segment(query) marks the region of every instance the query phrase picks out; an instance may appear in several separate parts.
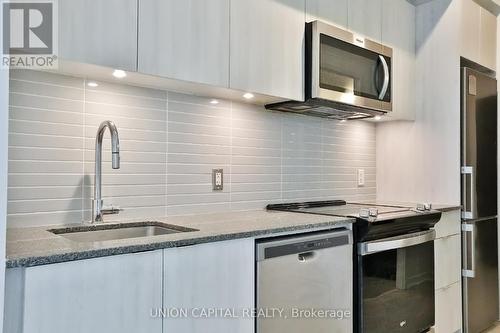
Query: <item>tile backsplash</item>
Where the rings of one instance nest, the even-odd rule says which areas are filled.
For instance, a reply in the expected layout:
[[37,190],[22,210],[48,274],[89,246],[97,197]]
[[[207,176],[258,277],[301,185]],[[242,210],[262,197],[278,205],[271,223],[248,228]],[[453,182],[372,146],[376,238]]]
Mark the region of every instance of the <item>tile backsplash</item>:
[[[84,79],[43,72],[11,70],[10,93],[8,222],[13,227],[53,224],[76,223],[89,220],[94,178],[95,135],[100,122],[107,119],[114,121],[119,129],[121,152],[121,170],[111,170],[109,133],[105,134],[103,154],[103,196],[106,204],[113,204],[124,209],[119,217],[132,218],[236,210],[261,209],[267,204],[276,202],[344,198],[350,200],[368,200],[376,197],[375,160],[375,124],[361,121],[343,122],[268,111],[262,107],[222,100],[215,104],[208,98],[114,83],[100,82],[98,87],[88,87]],[[211,170],[215,168],[224,168],[224,191],[212,192]],[[357,187],[357,171],[365,168],[365,186]]]

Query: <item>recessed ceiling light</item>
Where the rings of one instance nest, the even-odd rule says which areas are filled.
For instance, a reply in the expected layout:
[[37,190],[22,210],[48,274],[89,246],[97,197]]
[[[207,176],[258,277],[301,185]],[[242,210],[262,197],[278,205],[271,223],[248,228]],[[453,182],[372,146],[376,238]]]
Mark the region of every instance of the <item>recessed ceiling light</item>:
[[125,71],[117,69],[115,69],[113,73],[113,76],[120,79],[126,77],[127,75]]
[[98,87],[98,83],[93,81],[91,81],[86,84],[90,87],[94,87],[92,88],[97,87]]
[[242,96],[246,99],[251,99],[255,96],[251,93],[246,93]]
[[215,99],[212,99],[210,102],[210,104],[217,105],[215,104],[219,104],[219,101]]
[[344,123],[348,120],[345,119],[340,120],[341,123]]
[[381,116],[376,116],[373,118],[377,121],[381,120]]

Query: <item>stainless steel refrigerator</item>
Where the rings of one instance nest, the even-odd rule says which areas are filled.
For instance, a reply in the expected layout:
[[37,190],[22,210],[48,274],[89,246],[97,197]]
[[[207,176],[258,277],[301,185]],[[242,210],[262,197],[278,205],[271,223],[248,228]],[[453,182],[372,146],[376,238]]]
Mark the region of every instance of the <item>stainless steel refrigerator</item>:
[[462,196],[463,284],[463,299],[464,333],[479,333],[492,325],[499,317],[497,222],[497,82],[494,78],[471,69],[463,67],[461,71],[461,87],[462,91],[461,104],[462,113],[461,120],[461,171],[462,175],[461,186]]

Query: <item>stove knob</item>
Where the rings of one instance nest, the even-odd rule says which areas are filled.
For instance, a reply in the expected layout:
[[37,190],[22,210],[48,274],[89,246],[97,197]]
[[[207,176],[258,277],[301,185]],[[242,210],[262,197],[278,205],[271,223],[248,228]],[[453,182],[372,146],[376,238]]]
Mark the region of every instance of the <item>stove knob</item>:
[[430,211],[432,208],[432,204],[430,203],[421,203],[417,204],[417,210],[422,211]]
[[370,217],[377,217],[378,215],[378,209],[376,208],[371,208],[370,207],[369,212]]
[[367,208],[361,208],[359,212],[359,217],[364,218],[369,218],[370,216],[370,210]]

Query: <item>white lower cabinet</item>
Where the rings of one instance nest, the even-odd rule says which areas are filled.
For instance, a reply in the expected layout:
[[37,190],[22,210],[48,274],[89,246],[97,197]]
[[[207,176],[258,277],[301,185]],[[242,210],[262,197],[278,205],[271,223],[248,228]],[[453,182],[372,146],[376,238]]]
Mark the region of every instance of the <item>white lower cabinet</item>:
[[436,291],[435,300],[435,310],[436,318],[434,330],[435,333],[450,333],[461,332],[462,326],[462,310],[461,283],[458,282]]
[[[248,317],[242,318],[244,309],[254,308],[254,239],[242,239],[204,244],[187,247],[164,249],[164,311],[173,315],[164,319],[164,332],[207,333],[219,333],[223,332],[240,333],[254,333],[254,320]],[[212,311],[227,311],[232,311],[216,314]],[[183,312],[180,316],[176,316],[177,312]]]
[[133,333],[139,332],[162,333],[162,320],[151,316],[151,309],[162,307],[162,250],[157,251],[113,256],[19,269],[7,269],[4,332],[17,333]]
[[436,232],[436,239],[442,238],[447,236],[461,234],[461,218],[460,211],[459,209],[447,212],[443,212],[440,221],[436,224],[434,228]]
[[241,239],[132,254],[120,255],[24,268],[7,269],[6,278],[5,313],[4,332],[15,333],[126,333],[146,332],[151,333],[173,332],[184,333],[218,333],[222,332],[241,333],[254,333],[254,320],[249,315],[254,306],[254,239]]
[[435,249],[435,288],[438,289],[443,288],[460,281],[461,279],[461,235],[459,234],[438,239],[434,241]]
[[435,320],[434,333],[450,333],[461,332],[462,326],[462,300],[461,277],[461,229],[460,210],[453,210],[455,211],[444,212],[440,220],[435,227],[437,238],[434,242],[435,258]]

